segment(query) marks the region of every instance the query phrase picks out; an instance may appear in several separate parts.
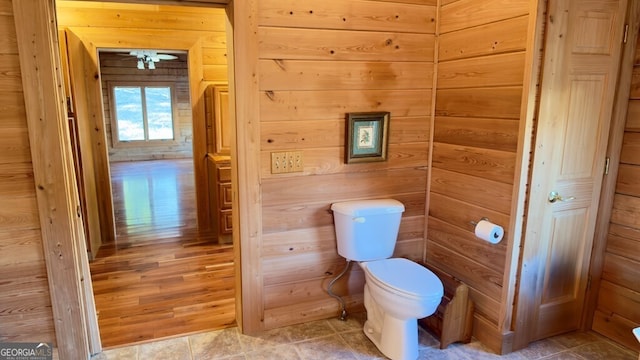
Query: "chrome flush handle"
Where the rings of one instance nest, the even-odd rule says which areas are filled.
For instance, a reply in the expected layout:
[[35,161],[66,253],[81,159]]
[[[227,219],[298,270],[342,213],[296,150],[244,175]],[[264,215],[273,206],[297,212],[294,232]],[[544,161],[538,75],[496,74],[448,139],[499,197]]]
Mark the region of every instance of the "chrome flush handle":
[[551,191],[549,194],[548,199],[549,203],[554,203],[557,201],[570,201],[575,199],[576,198],[572,196],[567,198],[562,197],[559,193],[555,191]]

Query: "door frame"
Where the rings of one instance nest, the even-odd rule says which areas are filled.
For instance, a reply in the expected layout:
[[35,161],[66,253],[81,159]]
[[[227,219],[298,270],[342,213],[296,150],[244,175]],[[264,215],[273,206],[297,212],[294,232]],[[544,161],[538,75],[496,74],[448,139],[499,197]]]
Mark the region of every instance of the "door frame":
[[[90,280],[84,235],[76,211],[79,205],[77,192],[73,185],[74,174],[63,90],[64,84],[60,70],[60,50],[57,37],[55,0],[12,0],[13,6],[25,100],[35,179],[39,189],[37,195],[45,262],[47,269],[57,346],[60,358],[86,357],[101,351]],[[232,129],[236,132],[235,143],[231,150],[232,157],[233,207],[234,245],[237,289],[236,294],[236,315],[238,325],[243,333],[254,334],[263,330],[263,300],[261,272],[262,203],[260,193],[260,141],[258,87],[258,49],[257,0],[236,2],[184,1],[181,5],[226,6],[231,33],[227,32],[230,48],[230,99],[235,99],[230,114]],[[170,0],[153,0],[154,4],[176,4]],[[60,171],[53,174],[49,170],[53,164]],[[136,0],[118,2],[141,2]]]
[[[600,193],[596,219],[596,224],[588,268],[588,285],[585,290],[585,298],[581,316],[580,330],[590,330],[597,299],[598,287],[604,259],[604,252],[606,245],[606,236],[613,198],[613,194],[607,194],[615,190],[618,162],[613,160],[615,155],[616,147],[621,148],[622,144],[622,135],[626,118],[626,103],[621,109],[621,83],[627,82],[627,95],[623,101],[627,101],[631,75],[631,71],[625,72],[625,61],[633,62],[634,52],[627,50],[631,43],[635,47],[640,17],[640,1],[629,0],[627,4],[625,24],[632,22],[635,33],[629,36],[626,44],[622,44],[621,55],[622,62],[617,75],[617,83],[614,87],[616,92],[613,105],[612,114],[607,141],[606,156],[612,159],[609,174],[605,176],[600,187]],[[532,244],[526,240],[529,214],[528,208],[525,215],[525,222],[522,235],[524,244],[521,251],[521,262],[518,277],[519,283],[516,290],[513,325],[514,337],[512,350],[524,348],[534,339],[535,334],[531,330],[532,326],[536,321],[532,308],[536,294],[524,294],[521,289],[536,289],[537,280],[535,274],[524,277],[526,263],[524,255],[529,247],[537,248],[537,244]],[[540,22],[538,31],[543,35],[541,44],[542,54],[539,58],[540,62],[539,82],[541,88],[545,51],[547,13],[545,11]],[[529,198],[532,184],[533,164],[532,160],[528,184],[529,188],[527,198]],[[537,137],[537,120],[533,135]],[[538,110],[539,104],[536,104],[536,119],[538,116]],[[628,81],[623,77],[626,72]],[[620,124],[619,116],[623,116]],[[529,252],[530,257],[534,252]]]
[[587,289],[585,309],[583,314],[582,329],[587,330],[591,329],[596,308],[603,269],[609,228],[618,176],[620,158],[625,130],[636,48],[640,30],[640,1],[631,0],[628,4],[627,15],[625,22],[628,26],[626,43],[623,43],[620,70],[616,95],[606,154],[609,161],[609,173],[603,180],[600,202],[596,223],[596,227],[589,274],[591,281],[591,286]]
[[66,28],[71,76],[71,86],[74,94],[85,94],[74,97],[77,119],[92,119],[88,121],[77,121],[81,140],[81,152],[91,156],[83,156],[84,179],[93,178],[95,185],[96,207],[87,210],[98,212],[100,234],[90,234],[100,239],[99,244],[115,241],[115,224],[109,162],[103,104],[102,84],[99,76],[91,76],[100,72],[98,49],[119,49],[142,48],[167,49],[187,51],[188,57],[188,67],[193,129],[193,152],[196,198],[198,213],[197,220],[199,229],[206,231],[211,229],[206,162],[206,125],[203,96],[204,89],[202,85],[203,71],[201,48],[201,38],[198,34],[185,33],[178,40],[164,30],[147,30],[144,35],[131,33],[132,36],[117,36],[113,33],[104,33],[101,29],[91,28],[70,27]]

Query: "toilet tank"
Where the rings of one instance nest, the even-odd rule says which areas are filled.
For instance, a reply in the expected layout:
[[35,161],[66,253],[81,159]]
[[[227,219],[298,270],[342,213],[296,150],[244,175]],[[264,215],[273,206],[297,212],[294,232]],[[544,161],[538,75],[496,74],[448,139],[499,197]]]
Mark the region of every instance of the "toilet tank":
[[381,199],[377,200],[366,200],[342,202],[332,204],[331,209],[333,211],[338,253],[346,259],[356,261],[368,261],[388,258],[392,256],[395,246],[404,205],[398,201],[391,199]]

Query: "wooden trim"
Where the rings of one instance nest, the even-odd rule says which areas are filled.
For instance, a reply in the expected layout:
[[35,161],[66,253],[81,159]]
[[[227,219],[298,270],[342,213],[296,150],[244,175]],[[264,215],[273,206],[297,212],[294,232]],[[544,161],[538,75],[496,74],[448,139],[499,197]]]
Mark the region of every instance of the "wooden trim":
[[230,114],[231,121],[236,131],[235,145],[231,150],[233,195],[233,241],[240,254],[240,272],[242,279],[240,286],[242,309],[238,313],[242,320],[241,331],[247,334],[256,334],[264,329],[264,321],[262,263],[262,205],[260,181],[260,128],[259,85],[257,80],[258,68],[258,0],[234,1],[233,14],[233,60],[228,62],[234,64],[233,73],[230,79],[230,99],[235,98],[235,121],[233,121],[234,114]]
[[91,348],[87,324],[97,319],[90,319],[93,295],[87,292],[91,279],[82,263],[86,261],[86,248],[81,224],[77,210],[79,202],[75,186],[71,147],[67,122],[66,98],[63,92],[64,86],[62,77],[55,17],[55,1],[22,0],[12,1],[16,27],[24,95],[41,227],[59,358],[89,358],[91,351],[100,351],[99,342],[97,348]]
[[613,206],[624,134],[631,87],[637,41],[640,28],[640,1],[629,1],[626,24],[629,24],[627,42],[623,46],[621,60],[621,64],[616,97],[608,141],[607,156],[610,160],[609,174],[604,176],[599,206],[589,273],[591,280],[591,287],[587,289],[586,300],[582,320],[582,329],[587,330],[591,329],[597,304],[600,285],[604,264],[609,227]]
[[[516,166],[516,171],[512,196],[512,204],[509,231],[512,237],[508,245],[506,264],[503,281],[502,307],[499,316],[499,327],[503,334],[509,333],[511,335],[503,338],[502,347],[504,353],[508,353],[520,347],[518,334],[528,339],[527,328],[514,325],[514,317],[518,319],[517,313],[521,308],[515,309],[515,298],[518,291],[517,283],[521,265],[520,259],[522,243],[524,232],[524,223],[528,193],[527,189],[530,182],[531,170],[531,158],[536,118],[538,110],[538,85],[540,81],[542,60],[540,55],[544,45],[545,15],[546,5],[537,1],[531,1],[529,5],[529,18],[526,49],[521,111]],[[515,327],[515,332],[510,331]]]

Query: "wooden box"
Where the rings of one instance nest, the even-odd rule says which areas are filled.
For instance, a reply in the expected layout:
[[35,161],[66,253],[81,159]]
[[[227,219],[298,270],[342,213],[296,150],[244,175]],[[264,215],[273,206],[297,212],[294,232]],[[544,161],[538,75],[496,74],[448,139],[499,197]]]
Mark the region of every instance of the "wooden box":
[[432,316],[419,320],[419,325],[432,333],[439,338],[440,344],[440,349],[445,349],[450,343],[459,342],[467,343],[471,341],[473,320],[474,303],[469,297],[469,290],[467,286],[455,278],[424,263],[420,263],[440,278],[444,287],[444,295],[441,303],[438,307],[436,311]]

